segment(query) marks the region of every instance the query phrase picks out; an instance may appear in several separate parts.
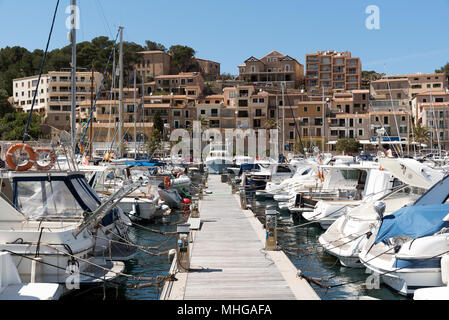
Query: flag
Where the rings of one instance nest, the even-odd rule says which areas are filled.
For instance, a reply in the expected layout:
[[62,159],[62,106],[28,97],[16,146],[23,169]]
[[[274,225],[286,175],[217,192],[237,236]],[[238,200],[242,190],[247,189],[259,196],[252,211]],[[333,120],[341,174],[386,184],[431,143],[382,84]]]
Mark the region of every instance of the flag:
[[85,153],[82,158],[82,162],[81,160],[82,165],[87,165],[85,166],[89,165],[89,161]]

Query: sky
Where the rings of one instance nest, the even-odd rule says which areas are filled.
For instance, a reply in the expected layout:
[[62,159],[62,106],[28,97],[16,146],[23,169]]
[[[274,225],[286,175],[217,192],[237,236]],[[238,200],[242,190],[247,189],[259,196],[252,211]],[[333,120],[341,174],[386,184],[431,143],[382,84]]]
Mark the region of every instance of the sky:
[[[274,50],[290,56],[305,65],[305,54],[323,50],[351,51],[353,57],[360,57],[363,69],[392,74],[433,72],[449,61],[449,45],[447,33],[449,29],[449,0],[339,0],[315,0],[311,1],[295,0],[274,1],[270,0],[168,0],[77,0],[80,11],[80,29],[77,37],[78,43],[103,35],[115,38],[119,24],[124,26],[124,40],[144,44],[145,39],[161,43],[168,47],[177,44],[186,45],[195,49],[197,58],[214,60],[221,63],[221,73],[238,74],[238,66],[251,56],[260,58]],[[0,0],[0,48],[8,46],[21,46],[31,50],[45,48],[53,14],[57,0]],[[58,48],[68,45],[66,22],[68,15],[65,11],[71,0],[61,0],[50,49]],[[379,29],[368,29],[365,25],[371,14],[365,11],[370,4],[379,7]]]

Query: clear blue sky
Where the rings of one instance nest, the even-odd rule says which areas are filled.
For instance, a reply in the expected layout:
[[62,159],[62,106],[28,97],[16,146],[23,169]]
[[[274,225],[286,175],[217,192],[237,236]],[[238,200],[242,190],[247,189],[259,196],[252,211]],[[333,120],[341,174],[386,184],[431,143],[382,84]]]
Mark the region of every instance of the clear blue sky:
[[[354,56],[361,58],[364,70],[374,70],[391,74],[423,72],[432,72],[449,61],[449,0],[340,0],[313,0],[308,1],[296,0],[273,1],[263,0],[192,0],[158,0],[78,0],[81,12],[81,28],[78,32],[78,41],[86,41],[100,35],[115,36],[119,23],[125,27],[124,40],[143,44],[146,39],[162,43],[167,47],[174,44],[189,45],[197,51],[197,57],[221,62],[223,72],[238,74],[237,66],[251,56],[261,57],[273,50],[292,56],[304,65],[305,54],[321,50],[335,49],[341,51],[351,51]],[[0,47],[19,45],[31,50],[44,49],[56,0],[0,0]],[[70,4],[70,0],[62,0],[50,48],[61,47],[67,45],[65,21],[67,17],[64,9]],[[380,9],[380,30],[368,30],[365,26],[366,15],[365,8],[370,5],[377,5]]]

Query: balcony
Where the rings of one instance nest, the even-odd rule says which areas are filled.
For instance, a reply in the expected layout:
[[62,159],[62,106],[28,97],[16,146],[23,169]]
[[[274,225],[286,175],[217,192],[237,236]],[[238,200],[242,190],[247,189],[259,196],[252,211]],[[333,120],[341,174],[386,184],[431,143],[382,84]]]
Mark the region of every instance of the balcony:
[[307,70],[310,71],[308,70],[313,71],[318,71],[319,69],[319,65],[317,64],[310,64],[308,65],[307,66]]
[[318,57],[315,57],[311,56],[307,58],[307,62],[310,63],[315,63],[319,61]]
[[335,61],[334,59],[334,65],[339,66],[344,66],[345,62],[344,64],[344,60],[340,59],[336,59]]
[[340,67],[337,67],[333,69],[333,72],[336,73],[344,73],[344,68]]

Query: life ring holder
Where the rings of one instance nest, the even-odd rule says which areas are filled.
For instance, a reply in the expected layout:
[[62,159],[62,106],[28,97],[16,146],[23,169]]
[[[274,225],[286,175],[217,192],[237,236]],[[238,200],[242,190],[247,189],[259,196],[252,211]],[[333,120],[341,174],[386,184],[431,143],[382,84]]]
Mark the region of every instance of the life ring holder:
[[[9,168],[13,170],[22,172],[31,169],[36,162],[36,154],[33,148],[30,146],[26,144],[22,143],[19,143],[14,145],[9,148],[6,154],[6,162]],[[29,158],[25,164],[21,165],[16,164],[14,160],[13,156],[19,149],[22,153],[24,151],[28,154],[28,158]]]
[[38,161],[35,162],[36,164],[37,169],[40,171],[47,171],[51,170],[54,166],[56,162],[56,156],[54,152],[50,149],[36,149],[35,152],[37,156],[42,153],[46,153],[50,155],[50,162],[47,166],[43,166],[38,163]]
[[164,186],[165,190],[169,190],[171,188],[172,184],[171,180],[167,175],[164,179]]

